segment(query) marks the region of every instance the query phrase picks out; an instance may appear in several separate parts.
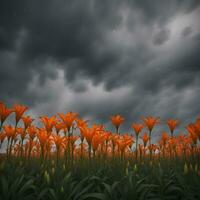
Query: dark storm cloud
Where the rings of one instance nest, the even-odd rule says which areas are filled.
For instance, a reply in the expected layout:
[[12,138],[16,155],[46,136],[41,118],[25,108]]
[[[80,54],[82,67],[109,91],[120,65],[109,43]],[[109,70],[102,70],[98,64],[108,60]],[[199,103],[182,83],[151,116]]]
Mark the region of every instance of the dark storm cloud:
[[183,37],[190,35],[192,32],[192,27],[190,26],[188,26],[184,28],[182,32]]
[[167,41],[170,37],[170,30],[161,30],[161,31],[157,33],[154,37],[153,42],[155,45],[161,45]]
[[63,109],[73,109],[84,116],[88,115],[105,123],[109,116],[114,113],[120,113],[126,117],[128,126],[131,122],[146,114],[158,115],[165,118],[174,116],[183,119],[197,116],[200,107],[196,105],[199,90],[200,62],[198,53],[200,49],[199,40],[200,29],[198,23],[200,1],[196,0],[172,1],[132,1],[108,0],[98,1],[90,0],[86,1],[66,0],[57,1],[53,0],[35,1],[26,0],[16,1],[7,0],[0,2],[0,81],[1,99],[9,103],[20,102],[31,106],[36,113],[47,110],[47,114],[52,114]]

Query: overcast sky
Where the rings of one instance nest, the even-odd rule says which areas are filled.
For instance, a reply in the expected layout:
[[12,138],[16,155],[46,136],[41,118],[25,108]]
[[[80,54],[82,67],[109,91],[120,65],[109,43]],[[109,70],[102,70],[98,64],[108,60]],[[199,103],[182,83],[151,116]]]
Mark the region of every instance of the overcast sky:
[[145,1],[107,0],[24,0],[15,1],[9,0],[0,0],[0,100],[5,101],[9,106],[13,103],[21,103],[30,107],[29,114],[36,116],[45,114],[50,115],[60,112],[74,111],[79,113],[81,117],[106,125],[110,115],[119,113],[125,117],[126,121],[123,131],[129,131],[131,122],[139,122],[142,116],[151,115],[160,117],[164,120],[168,118],[174,118],[182,120],[182,126],[200,116],[200,0],[149,0]]

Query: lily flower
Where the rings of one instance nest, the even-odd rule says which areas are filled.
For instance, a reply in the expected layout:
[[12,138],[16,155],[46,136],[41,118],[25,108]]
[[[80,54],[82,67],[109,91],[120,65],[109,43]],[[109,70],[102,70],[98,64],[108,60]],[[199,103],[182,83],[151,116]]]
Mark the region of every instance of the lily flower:
[[116,131],[118,135],[119,133],[119,129],[120,125],[124,122],[125,119],[121,116],[119,115],[115,115],[110,117],[111,123],[116,127]]
[[16,104],[13,106],[13,110],[15,113],[16,127],[19,121],[22,117],[24,113],[24,112],[29,108],[23,105]]
[[22,120],[24,124],[24,129],[26,130],[31,124],[34,120],[35,119],[33,119],[29,116],[25,116],[20,118],[22,119]]
[[151,135],[152,131],[155,126],[155,125],[159,123],[160,119],[155,117],[150,116],[148,117],[144,117],[142,118],[144,122],[144,124],[145,124],[149,131],[149,143],[151,146]]
[[166,122],[171,132],[171,137],[173,137],[173,134],[175,129],[179,123],[179,121],[174,119],[168,119]]
[[137,161],[138,149],[138,138],[139,134],[142,130],[144,127],[144,125],[142,124],[133,123],[132,126],[133,130],[135,131],[136,137],[136,159]]
[[69,111],[66,115],[62,113],[58,113],[59,116],[66,125],[68,132],[69,133],[71,128],[73,124],[73,123],[77,117],[78,114],[76,113],[70,112]]
[[52,129],[56,122],[56,117],[54,116],[50,117],[50,118],[46,116],[42,116],[41,118],[40,116],[40,119],[44,126],[47,132],[49,133],[53,130]]
[[1,130],[1,126],[2,128],[4,122],[7,118],[13,111],[13,110],[6,107],[5,104],[4,105],[1,101],[0,103],[0,122],[1,122],[0,126],[0,130]]

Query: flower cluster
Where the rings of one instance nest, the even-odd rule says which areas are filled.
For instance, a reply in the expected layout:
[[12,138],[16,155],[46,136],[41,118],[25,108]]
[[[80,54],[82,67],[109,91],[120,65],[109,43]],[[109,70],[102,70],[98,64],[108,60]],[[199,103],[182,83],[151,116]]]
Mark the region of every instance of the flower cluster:
[[[179,120],[169,119],[164,123],[169,129],[169,134],[166,132],[161,132],[159,141],[156,144],[151,142],[153,130],[156,125],[161,124],[160,118],[150,116],[148,117],[142,117],[141,123],[132,123],[131,127],[135,135],[126,133],[120,134],[119,128],[125,120],[121,115],[115,115],[110,117],[110,121],[115,128],[114,132],[107,130],[104,125],[93,124],[89,126],[89,121],[79,118],[78,113],[68,112],[66,114],[60,113],[51,117],[45,116],[38,117],[41,124],[40,126],[34,125],[35,119],[24,114],[28,109],[26,106],[15,104],[12,108],[8,108],[4,103],[0,102],[0,147],[2,151],[6,150],[7,159],[13,156],[22,157],[29,159],[32,157],[38,157],[44,160],[52,157],[56,157],[57,161],[64,158],[72,163],[76,159],[81,159],[86,158],[90,160],[95,158],[112,159],[118,157],[121,159],[127,159],[132,158],[141,160],[146,158],[147,156],[151,159],[158,157],[168,158],[173,157],[180,157],[186,159],[191,156],[199,155],[199,151],[198,140],[200,140],[200,119],[198,119],[193,123],[189,124],[186,128],[186,134],[178,134],[178,136],[174,136],[174,131],[179,124]],[[7,118],[13,113],[15,117],[15,121],[12,125],[5,123]]]

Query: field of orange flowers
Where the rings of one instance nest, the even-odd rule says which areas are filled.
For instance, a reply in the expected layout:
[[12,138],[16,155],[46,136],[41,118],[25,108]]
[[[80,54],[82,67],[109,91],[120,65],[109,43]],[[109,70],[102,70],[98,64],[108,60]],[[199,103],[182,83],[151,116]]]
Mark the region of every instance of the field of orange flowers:
[[[187,125],[185,129],[186,134],[175,136],[174,132],[181,124],[179,120],[171,119],[164,121],[159,118],[150,116],[142,118],[140,123],[132,123],[131,127],[133,131],[129,134],[121,134],[120,128],[126,120],[120,115],[114,115],[110,117],[110,121],[116,131],[113,132],[109,131],[101,124],[88,125],[91,123],[80,118],[78,113],[69,112],[65,113],[59,113],[51,117],[43,116],[36,120],[25,114],[28,108],[22,105],[14,105],[10,109],[2,102],[0,102],[0,146],[1,150],[0,161],[0,199],[72,199],[76,200],[91,199],[181,199],[200,199],[200,150],[199,146],[200,134],[200,119]],[[160,139],[155,143],[151,142],[154,132],[154,127],[161,123],[169,128],[168,132],[160,133]],[[7,119],[14,115],[14,121]]]

